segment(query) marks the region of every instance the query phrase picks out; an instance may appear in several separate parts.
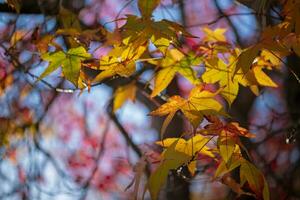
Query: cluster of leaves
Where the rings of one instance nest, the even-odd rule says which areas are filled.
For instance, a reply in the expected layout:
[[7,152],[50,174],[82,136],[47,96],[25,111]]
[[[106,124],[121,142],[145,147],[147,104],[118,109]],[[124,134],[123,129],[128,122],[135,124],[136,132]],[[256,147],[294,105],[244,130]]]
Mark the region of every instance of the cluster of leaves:
[[[81,89],[108,79],[123,77],[133,77],[132,82],[119,86],[114,92],[114,112],[121,108],[125,101],[135,99],[139,79],[136,75],[138,62],[155,70],[153,88],[150,98],[159,97],[178,74],[188,80],[193,87],[187,98],[176,95],[168,98],[166,103],[150,113],[154,116],[167,116],[161,130],[161,140],[156,143],[164,148],[161,157],[161,162],[151,175],[147,183],[152,199],[157,199],[161,187],[165,184],[169,171],[177,169],[186,164],[191,174],[195,174],[199,155],[204,155],[219,165],[215,171],[214,178],[224,183],[239,195],[245,194],[265,199],[269,199],[268,185],[262,173],[250,162],[251,158],[241,142],[240,137],[251,138],[255,136],[235,122],[225,122],[228,117],[227,113],[238,94],[240,86],[248,87],[255,95],[259,95],[260,87],[278,87],[265,71],[279,69],[282,58],[295,52],[300,57],[300,27],[299,16],[300,3],[294,0],[290,0],[285,3],[282,22],[263,31],[260,41],[246,49],[241,49],[228,42],[224,34],[226,30],[220,28],[213,30],[207,28],[203,29],[205,36],[200,42],[191,49],[182,48],[182,38],[193,37],[181,25],[167,20],[155,21],[151,18],[153,10],[160,4],[159,0],[144,1],[140,0],[138,4],[141,16],[128,15],[122,20],[126,21],[124,25],[110,32],[103,28],[95,30],[82,30],[75,15],[64,9],[61,9],[60,18],[64,28],[57,30],[55,34],[45,36],[36,42],[37,47],[41,53],[41,58],[50,64],[38,79],[42,79],[57,69],[61,66],[63,76],[75,86]],[[193,133],[185,133],[179,138],[173,138],[163,139],[165,131],[176,113],[187,119],[193,127]],[[107,54],[99,58],[93,58],[87,50],[90,41],[100,41],[102,46],[110,49]],[[61,36],[66,37],[70,48],[66,51],[55,42],[55,38]],[[91,68],[99,72],[96,76],[91,78],[85,73],[84,68]],[[240,172],[239,182],[229,175],[235,170]],[[48,43],[55,48],[55,52],[48,52]],[[156,46],[154,51],[150,51],[152,45]]]

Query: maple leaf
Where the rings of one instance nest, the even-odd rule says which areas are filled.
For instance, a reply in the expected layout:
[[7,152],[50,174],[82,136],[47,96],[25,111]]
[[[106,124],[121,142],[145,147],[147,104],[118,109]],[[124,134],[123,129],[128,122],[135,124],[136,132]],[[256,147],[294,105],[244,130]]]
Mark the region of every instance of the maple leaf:
[[136,69],[136,61],[142,56],[146,49],[146,44],[145,44],[135,49],[131,46],[133,45],[124,46],[120,46],[116,47],[110,51],[108,55],[104,56],[100,59],[100,65],[99,69],[102,70],[94,79],[93,82],[100,82],[105,79],[113,76],[118,75],[124,77],[128,77],[134,73]]
[[113,110],[114,112],[116,111],[128,100],[134,101],[135,100],[136,92],[136,88],[137,90],[135,83],[130,83],[130,84],[123,86],[118,87],[114,94]]
[[178,140],[172,143],[163,153],[163,158],[160,164],[157,168],[151,175],[149,179],[147,184],[147,188],[149,189],[151,197],[152,200],[156,200],[158,197],[159,192],[162,187],[165,183],[169,172],[172,169],[176,169],[189,161],[191,158],[190,156],[184,153],[177,151],[176,148]]
[[[249,86],[252,91],[258,96],[258,86],[277,87],[277,84],[273,82],[273,81],[263,70],[266,61],[262,62],[260,58],[258,61],[252,64],[251,63],[252,67],[245,73],[240,69],[237,73],[235,71],[236,67],[235,63],[237,56],[239,52],[239,49],[235,49],[235,52],[228,57],[226,63],[224,60],[217,57],[210,59],[206,60],[205,65],[206,63],[206,70],[202,76],[202,80],[207,83],[219,83],[220,88],[222,88],[221,95],[225,98],[230,106],[236,98],[238,94],[239,88],[239,83],[245,87]],[[266,57],[266,52],[263,59]]]
[[280,58],[281,56],[280,54],[271,52],[266,50],[262,50],[261,53],[261,55],[257,61],[257,65],[262,66],[264,66],[269,69],[276,68],[278,68],[280,66],[281,62]]
[[39,52],[43,54],[47,52],[48,51],[48,47],[50,43],[51,44],[54,43],[52,44],[57,45],[52,41],[54,37],[51,35],[45,35],[45,36],[41,38],[36,41],[35,42],[37,48]]
[[187,140],[186,140],[182,138],[168,138],[161,141],[158,141],[155,143],[165,148],[170,147],[175,141],[176,143],[175,150],[186,154],[190,156],[191,157],[195,156],[196,153],[200,153],[208,156],[213,158],[215,157],[214,155],[209,149],[206,145],[211,139],[212,138],[205,137],[199,134],[197,134],[191,138]]
[[191,123],[196,128],[202,120],[204,115],[211,114],[224,114],[222,111],[223,106],[216,100],[214,98],[220,91],[215,92],[211,92],[203,89],[203,86],[197,85],[191,92],[187,100],[179,96],[174,96],[169,98],[168,102],[162,105],[157,109],[151,112],[150,114],[160,116],[168,115],[172,115],[179,110],[181,110],[185,116]]
[[24,30],[19,30],[15,31],[12,35],[10,40],[10,44],[11,46],[15,46],[18,42],[23,40],[27,38],[25,37],[28,37],[29,33],[28,35],[29,32]]
[[[212,138],[207,138],[200,135],[196,135],[188,140],[187,141],[181,138],[169,138],[155,143],[162,146],[166,149],[162,153],[162,161],[158,167],[155,171],[150,177],[147,185],[148,185],[152,199],[157,199],[158,194],[161,188],[164,184],[168,175],[168,172],[172,169],[176,169],[184,164],[189,162],[198,152],[211,157],[214,157],[214,155],[209,149],[206,145],[210,140]],[[188,164],[188,167],[191,173],[194,174],[196,169],[196,163],[197,162],[193,161]]]
[[[80,31],[82,31],[81,25],[79,19],[78,20],[78,15],[71,11],[72,10],[67,9],[62,6],[61,5],[59,9],[58,20],[59,24],[65,29],[69,29],[71,28]],[[80,46],[80,42],[79,44],[75,37],[67,37],[66,39],[69,44],[72,48]]]
[[182,35],[188,37],[195,37],[185,30],[185,28],[179,24],[166,20],[156,21],[146,18],[145,20],[142,16],[141,18],[133,15],[127,15],[127,20],[125,24],[121,27],[122,33],[122,38],[129,38],[128,42],[132,44],[133,48],[138,48],[139,46],[149,42],[150,39],[154,46],[155,44],[160,51],[164,53],[167,47],[172,43],[179,45],[180,43],[178,39],[178,35]]
[[[221,177],[226,174],[232,171],[241,165],[241,159],[242,157],[240,153],[238,154],[236,154],[234,153],[231,158],[231,162],[226,162],[223,158],[221,161],[218,166],[218,167],[215,172],[214,177],[215,178]],[[238,148],[235,150],[236,151]]]
[[241,163],[240,170],[240,179],[242,186],[246,181],[249,185],[249,186],[254,193],[256,194],[257,198],[262,198],[265,200],[269,200],[270,197],[269,192],[268,185],[262,173],[252,164],[248,161],[244,159],[243,160]]
[[234,122],[226,123],[222,122],[219,118],[212,116],[206,116],[206,118],[211,124],[206,125],[203,130],[200,130],[197,132],[204,135],[208,135],[219,136],[218,139],[217,146],[219,150],[219,153],[225,162],[225,163],[229,163],[232,162],[232,156],[235,151],[239,151],[239,146],[243,146],[241,142],[240,141],[239,136],[240,136],[252,138],[256,135],[249,133],[247,129],[240,127],[238,123]]
[[263,86],[276,87],[277,87],[277,84],[275,83],[274,82],[266,73],[262,70],[263,68],[259,66],[255,66],[251,69],[253,70],[253,75],[254,73],[255,78],[259,85]]
[[49,65],[46,70],[42,73],[38,79],[39,80],[40,80],[47,76],[61,66],[62,67],[62,71],[67,80],[71,81],[77,88],[80,73],[81,65],[81,61],[85,60],[91,57],[91,55],[90,54],[86,52],[85,48],[81,47],[76,47],[78,48],[72,48],[67,51],[68,52],[59,51],[51,53],[46,53],[41,56],[43,60],[48,61]]
[[139,0],[138,2],[138,6],[143,18],[150,18],[154,9],[159,5],[160,1],[161,0],[146,0],[148,1],[143,0]]
[[162,105],[157,109],[151,112],[150,115],[162,116],[167,115],[167,116],[163,123],[160,134],[161,138],[162,139],[167,127],[171,121],[175,114],[185,103],[185,99],[177,95],[173,96],[168,99],[168,102]]
[[215,115],[223,115],[225,114],[222,109],[223,107],[215,98],[216,95],[219,94],[220,90],[219,90],[215,92],[211,92],[207,90],[204,90],[202,86],[200,85],[192,89],[188,98],[185,103],[181,109],[181,110],[194,127],[197,127],[202,120],[204,115],[214,114]]
[[299,9],[300,9],[300,5],[299,1],[289,1],[285,4],[284,5],[284,13],[288,16],[286,16],[285,20],[290,23],[290,25],[296,34],[299,35],[300,33],[300,24],[299,20],[300,16]]
[[252,194],[244,191],[242,188],[242,186],[233,179],[229,174],[225,174],[222,178],[222,183],[225,184],[236,193],[237,193],[237,197],[241,196],[242,195],[248,195],[254,197],[256,196]]
[[237,137],[239,136],[251,138],[255,137],[255,135],[251,133],[246,129],[242,127],[241,128],[237,122],[233,122],[227,123],[221,121],[218,117],[214,116],[208,116],[207,114],[206,119],[211,123],[205,126],[203,131],[200,130],[201,134],[212,135],[220,136]]
[[239,89],[239,82],[240,78],[234,74],[234,67],[235,69],[234,61],[234,57],[230,57],[228,63],[225,63],[222,59],[216,58],[211,59],[206,61],[206,71],[203,73],[202,78],[204,82],[209,83],[214,83],[218,82],[222,90],[220,93],[226,100],[229,104],[230,105],[232,104],[236,97],[238,93]]
[[261,47],[260,45],[255,45],[243,50],[240,55],[239,54],[238,60],[236,64],[235,73],[239,71],[241,69],[243,73],[247,73],[252,65],[255,59],[259,54]]
[[176,49],[171,49],[166,53],[166,57],[158,61],[156,60],[149,61],[149,63],[153,64],[161,68],[160,69],[156,74],[155,77],[154,88],[152,92],[151,97],[153,97],[157,95],[167,87],[170,83],[176,74],[177,73],[179,73],[193,84],[199,84],[200,80],[197,78],[196,73],[193,69],[192,66],[198,65],[200,63],[200,59],[195,57],[192,55],[186,56],[178,50]]
[[219,137],[218,140],[218,144],[219,152],[221,156],[225,162],[226,163],[230,162],[231,160],[231,158],[234,152],[236,147],[237,147],[235,140],[232,138],[226,136],[224,137]]
[[205,32],[205,36],[203,40],[205,42],[225,42],[227,41],[225,36],[224,35],[225,31],[226,33],[226,29],[220,28],[216,28],[218,29],[213,30],[207,27],[206,27],[204,28],[203,29],[204,34]]

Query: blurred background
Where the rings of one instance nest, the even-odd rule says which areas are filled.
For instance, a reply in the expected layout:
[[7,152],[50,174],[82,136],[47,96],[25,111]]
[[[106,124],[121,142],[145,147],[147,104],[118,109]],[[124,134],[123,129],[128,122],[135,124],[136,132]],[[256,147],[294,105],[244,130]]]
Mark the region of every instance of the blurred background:
[[[135,0],[23,0],[19,14],[4,1],[0,0],[0,166],[0,199],[9,200],[28,199],[33,200],[38,199],[47,200],[102,199],[106,200],[131,199],[133,188],[126,189],[134,178],[135,167],[143,152],[154,159],[159,155],[160,149],[152,143],[159,139],[159,132],[163,119],[147,116],[156,106],[139,93],[135,102],[127,102],[113,117],[109,113],[109,106],[117,83],[99,85],[92,87],[90,91],[73,89],[71,84],[62,78],[59,70],[37,83],[36,79],[48,64],[41,61],[35,42],[36,34],[44,35],[53,33],[61,27],[59,9],[61,5],[79,19],[82,30],[103,27],[111,32],[125,23],[114,20],[124,17],[128,14],[140,15]],[[258,136],[252,140],[243,141],[253,157],[255,163],[265,175],[270,187],[271,199],[300,199],[300,161],[299,157],[300,97],[300,84],[285,65],[282,69],[270,75],[280,87],[262,89],[260,96],[256,97],[247,89],[241,87],[239,95],[230,109],[231,117]],[[156,20],[166,19],[180,23],[198,38],[182,41],[190,48],[195,47],[203,35],[202,27],[225,28],[228,40],[236,46],[246,47],[257,41],[263,27],[277,23],[280,19],[280,8],[274,0],[266,8],[269,18],[252,14],[258,12],[255,1],[209,0],[163,0],[152,16]],[[193,179],[187,179],[176,174],[170,175],[168,182],[161,194],[161,199],[210,199],[233,199],[237,198],[227,187],[218,182],[212,182],[209,169],[202,167]],[[185,80],[177,76],[167,89],[166,95],[180,94],[186,96],[192,87]],[[180,118],[175,118],[167,132],[168,137],[178,136],[188,128],[187,123]],[[89,44],[89,52],[97,58],[109,51],[101,46],[101,42],[96,40]],[[299,57],[291,56],[285,60],[295,74],[300,74]],[[142,80],[149,81],[155,72],[148,70],[142,74]],[[55,42],[66,47],[66,43],[62,37]]]

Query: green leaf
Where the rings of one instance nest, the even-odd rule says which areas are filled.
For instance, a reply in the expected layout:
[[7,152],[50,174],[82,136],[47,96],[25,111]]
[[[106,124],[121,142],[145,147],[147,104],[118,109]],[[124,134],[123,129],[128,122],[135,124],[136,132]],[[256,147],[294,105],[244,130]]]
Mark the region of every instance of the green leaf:
[[160,1],[161,0],[139,0],[138,2],[138,6],[143,18],[150,18],[154,9],[159,5]]
[[81,65],[81,61],[82,61],[91,57],[92,56],[88,53],[86,51],[83,47],[76,47],[78,48],[74,48],[70,49],[67,53],[60,51],[52,53],[47,53],[42,55],[42,59],[49,62],[50,63],[48,67],[47,68],[38,79],[39,80],[40,80],[51,73],[55,70],[60,66],[62,67],[63,75],[64,73],[65,78],[71,82],[77,87],[78,85],[78,81],[80,73]]
[[50,53],[46,53],[41,56],[42,59],[49,62],[49,65],[46,70],[42,73],[38,79],[39,80],[40,80],[47,76],[51,73],[58,69],[61,64],[66,58],[66,56],[64,52],[60,51],[58,52]]
[[66,55],[66,59],[63,61],[62,66],[63,73],[67,80],[71,81],[76,87],[77,85],[81,67],[81,61],[91,57],[92,56],[88,53],[86,51],[83,47],[76,47],[78,48],[73,48],[68,51]]

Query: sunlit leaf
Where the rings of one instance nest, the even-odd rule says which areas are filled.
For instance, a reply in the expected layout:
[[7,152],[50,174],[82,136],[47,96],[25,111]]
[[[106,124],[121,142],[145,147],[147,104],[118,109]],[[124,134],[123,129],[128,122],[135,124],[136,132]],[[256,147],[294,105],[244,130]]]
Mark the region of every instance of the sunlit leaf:
[[163,153],[163,159],[158,167],[151,175],[148,181],[147,185],[150,192],[151,198],[152,200],[156,200],[158,197],[159,192],[162,187],[165,183],[169,172],[171,169],[175,169],[188,162],[191,158],[190,156],[177,150],[176,148],[178,140],[174,140],[170,145]]
[[207,42],[226,42],[226,36],[225,38],[224,34],[226,31],[226,29],[220,28],[214,29],[216,30],[210,30],[212,29],[205,27],[207,28],[203,28],[203,32],[205,33],[205,38],[203,40]]
[[193,156],[197,153],[201,153],[210,157],[214,157],[214,155],[209,149],[206,145],[211,139],[212,138],[202,136],[198,134],[188,140],[182,139],[184,138],[168,138],[161,141],[156,142],[156,144],[163,146],[165,148],[170,147],[176,141],[175,150],[186,154],[192,157]]
[[192,65],[196,65],[199,64],[199,59],[196,58],[191,56],[189,57],[185,57],[185,55],[178,50],[176,49],[172,49],[167,52],[166,57],[161,60],[157,61],[157,60],[150,61],[150,63],[159,66],[160,68],[156,75],[155,74],[155,79],[154,88],[152,92],[151,97],[153,97],[157,95],[167,87],[173,79],[177,72],[183,76],[187,79],[193,84],[197,84],[201,82],[200,81],[196,76],[196,72],[193,70]]
[[277,87],[277,84],[273,82],[273,80],[265,73],[264,72],[261,67],[255,66],[257,67],[253,67],[253,72],[258,83],[263,86],[276,87]]
[[191,123],[196,128],[202,120],[204,115],[213,114],[221,114],[222,106],[218,101],[214,99],[214,98],[218,92],[214,93],[209,91],[203,90],[202,86],[196,86],[191,92],[188,99],[184,99],[179,96],[174,96],[169,99],[169,101],[150,113],[152,115],[164,116],[172,112],[177,112],[175,111],[181,110],[185,116]]
[[127,85],[119,87],[118,87],[114,94],[113,110],[114,112],[121,108],[124,103],[128,100],[134,101],[135,100],[136,92],[136,88],[137,90],[135,83],[132,83]]
[[42,79],[47,76],[54,71],[60,67],[63,62],[66,58],[65,53],[61,51],[57,52],[51,53],[46,53],[42,55],[42,59],[49,62],[49,64],[45,71],[40,75],[39,79]]
[[130,45],[128,46],[122,46],[116,47],[111,51],[110,51],[108,55],[104,56],[100,59],[100,70],[103,70],[94,78],[93,82],[100,82],[107,78],[117,75],[124,77],[128,77],[133,74],[136,70],[136,61],[142,56],[146,49],[146,44],[145,44],[135,49]]
[[162,105],[157,109],[151,112],[150,114],[152,115],[163,116],[168,114],[172,112],[175,112],[181,108],[184,103],[185,105],[185,99],[177,95],[173,96],[168,99],[168,102]]
[[215,92],[211,92],[203,89],[201,86],[196,86],[190,93],[189,97],[184,105],[181,109],[181,110],[194,127],[197,127],[202,120],[204,115],[214,114],[212,115],[220,114],[220,115],[224,114],[222,111],[223,106],[215,99],[215,97],[219,92],[220,91]]
[[49,62],[49,66],[47,68],[41,75],[39,78],[39,80],[43,78],[51,73],[59,67],[61,66],[62,68],[63,73],[67,80],[71,82],[76,86],[78,85],[78,81],[81,67],[81,61],[82,61],[91,57],[92,56],[88,53],[86,51],[83,47],[79,47],[70,49],[66,52],[60,51],[52,53],[47,53],[43,55],[42,54],[42,59]]
[[239,81],[238,77],[235,76],[234,72],[234,68],[235,66],[233,62],[234,62],[234,58],[232,56],[227,64],[222,59],[212,60],[208,60],[206,64],[206,70],[204,74],[202,76],[203,81],[207,83],[214,83],[218,82],[220,86],[222,89],[221,93],[223,97],[228,101],[229,105],[231,105],[235,99],[238,93],[239,89]]

